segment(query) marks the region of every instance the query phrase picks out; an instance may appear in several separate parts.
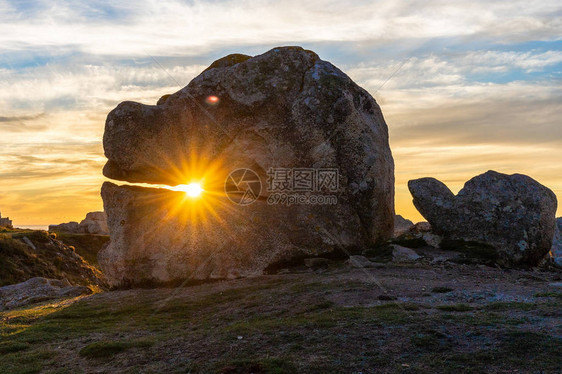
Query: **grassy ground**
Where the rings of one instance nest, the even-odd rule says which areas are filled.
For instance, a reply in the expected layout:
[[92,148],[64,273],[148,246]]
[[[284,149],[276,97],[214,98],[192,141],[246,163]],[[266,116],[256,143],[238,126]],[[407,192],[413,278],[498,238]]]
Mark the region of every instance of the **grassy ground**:
[[55,232],[58,240],[62,241],[66,245],[74,247],[76,252],[92,265],[98,267],[97,256],[98,252],[109,242],[109,236],[105,235],[76,234],[57,232]]
[[[492,373],[560,373],[562,368],[562,297],[559,289],[549,286],[559,275],[528,272],[505,272],[466,265],[436,268],[388,265],[385,269],[354,269],[342,266],[323,272],[300,272],[172,289],[112,291],[76,300],[1,313],[0,373],[74,373],[78,372],[171,373]],[[490,290],[492,296],[483,298],[475,297]]]
[[81,257],[76,255],[75,250],[54,239],[46,231],[21,230],[17,229],[13,230],[4,229],[0,235],[0,287],[25,281],[34,277],[42,277],[58,279],[68,279],[72,284],[91,285],[101,285],[101,274],[99,270],[93,267]]

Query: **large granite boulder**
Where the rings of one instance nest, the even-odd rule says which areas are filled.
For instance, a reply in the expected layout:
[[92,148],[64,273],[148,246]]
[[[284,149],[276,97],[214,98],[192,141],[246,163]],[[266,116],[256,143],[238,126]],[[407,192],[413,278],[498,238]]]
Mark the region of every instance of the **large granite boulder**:
[[54,299],[74,297],[91,294],[92,290],[88,287],[84,286],[73,286],[66,280],[49,279],[41,277],[35,277],[24,282],[8,286],[0,287],[0,310],[11,309],[20,307],[35,303],[41,302]]
[[[231,55],[217,61],[177,93],[162,97],[156,106],[129,102],[121,103],[108,115],[104,135],[104,148],[108,161],[103,171],[107,177],[130,182],[179,185],[195,180],[202,181],[205,192],[200,199],[186,199],[185,194],[175,191],[104,184],[102,194],[112,242],[99,256],[100,264],[114,285],[172,281],[189,278],[227,278],[259,274],[284,262],[333,253],[342,249],[352,251],[387,240],[393,233],[394,205],[394,165],[388,141],[388,131],[379,106],[369,94],[333,65],[320,59],[316,54],[298,47],[276,48],[260,56]],[[256,173],[251,180],[242,180],[244,187],[261,182],[261,190],[254,191],[253,204],[235,204],[225,195],[225,181],[232,171],[247,168]],[[299,168],[316,180],[321,170],[338,171],[339,184],[303,191],[302,180],[273,185],[280,172],[298,173],[293,168]],[[280,191],[287,194],[337,196],[337,203],[332,205],[307,202],[277,204]],[[226,188],[229,193],[234,184],[230,183]]]
[[562,267],[562,217],[556,219],[556,227],[552,245],[550,252],[550,256],[553,262]]
[[441,182],[433,178],[425,178],[409,181],[408,186],[414,198],[414,204],[419,211],[430,223],[434,233],[442,236],[445,242],[453,243],[457,241],[476,243],[489,250],[499,264],[508,266],[535,265],[546,255],[551,247],[555,228],[554,219],[557,206],[556,197],[552,191],[531,178],[521,174],[507,175],[493,171],[489,171],[468,181],[456,196]]

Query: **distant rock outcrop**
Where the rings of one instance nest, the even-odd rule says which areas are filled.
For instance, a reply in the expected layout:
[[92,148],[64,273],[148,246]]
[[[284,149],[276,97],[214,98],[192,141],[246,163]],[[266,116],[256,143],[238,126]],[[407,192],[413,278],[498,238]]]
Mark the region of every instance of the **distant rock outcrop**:
[[107,217],[105,212],[91,212],[86,214],[86,218],[79,223],[74,221],[57,225],[49,225],[49,231],[56,231],[72,233],[79,233],[94,234],[109,235],[109,231],[107,223]]
[[83,228],[85,233],[93,234],[97,234],[108,235],[109,233],[109,229],[107,223],[107,217],[105,212],[97,211],[99,212],[91,212],[87,213],[85,219],[80,222],[80,226]]
[[92,290],[88,287],[84,286],[73,286],[66,280],[49,279],[40,277],[36,277],[28,280],[22,283],[0,287],[0,311],[7,309],[11,309],[20,307],[34,303],[55,299],[73,297],[91,294]]
[[2,218],[0,213],[0,227],[14,228],[13,227],[12,222],[8,217]]
[[489,171],[468,181],[463,188],[456,196],[441,182],[433,178],[425,178],[409,181],[408,186],[414,198],[414,205],[430,223],[434,233],[443,236],[444,240],[480,243],[488,248],[497,257],[496,262],[507,266],[522,265],[537,265],[551,248],[555,227],[554,220],[557,204],[556,197],[552,191],[529,177],[521,174],[507,175],[493,171]]
[[[123,102],[108,115],[104,136],[104,148],[108,161],[104,168],[104,175],[117,180],[174,185],[184,184],[189,176],[201,177],[201,169],[212,169],[214,185],[208,179],[204,189],[211,191],[194,208],[189,202],[179,205],[186,195],[175,191],[103,184],[102,195],[111,233],[111,244],[98,256],[105,273],[115,285],[170,281],[181,279],[229,278],[259,274],[269,267],[298,258],[321,256],[341,249],[354,250],[386,241],[393,233],[394,205],[394,165],[388,141],[388,130],[380,109],[373,97],[332,64],[322,60],[313,52],[297,47],[282,47],[255,57],[238,55],[221,58],[177,93],[162,98],[157,105]],[[307,177],[292,189],[292,180],[283,182],[283,192],[288,194],[309,189],[305,194],[337,195],[337,204],[268,204],[267,182],[271,180],[270,167],[308,172]],[[236,169],[251,169],[261,182],[261,191],[256,192],[257,201],[249,205],[238,205],[228,200],[224,193],[227,176]],[[332,185],[315,184],[310,184],[319,170],[332,170]],[[197,221],[189,216],[197,210]]]

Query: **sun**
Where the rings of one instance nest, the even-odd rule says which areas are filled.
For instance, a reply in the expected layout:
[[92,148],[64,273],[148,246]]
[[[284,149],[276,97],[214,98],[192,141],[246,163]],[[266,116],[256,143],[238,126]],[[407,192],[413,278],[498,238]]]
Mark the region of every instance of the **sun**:
[[191,183],[186,185],[179,185],[174,187],[173,189],[177,191],[181,191],[185,192],[186,195],[193,198],[199,197],[202,193],[204,191],[200,183],[194,182]]

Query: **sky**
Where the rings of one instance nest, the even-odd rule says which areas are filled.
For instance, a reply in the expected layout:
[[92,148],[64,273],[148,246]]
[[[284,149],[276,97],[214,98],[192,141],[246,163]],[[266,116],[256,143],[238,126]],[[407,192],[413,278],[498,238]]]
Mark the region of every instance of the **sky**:
[[104,209],[99,193],[104,179],[101,172],[105,159],[101,140],[107,113],[122,101],[131,100],[153,105],[164,94],[176,92],[215,60],[230,53],[259,54],[279,45],[298,45],[316,52],[323,59],[332,62],[375,97],[389,126],[390,142],[395,161],[396,212],[415,221],[423,220],[412,204],[406,181],[430,175],[444,182],[456,193],[467,180],[490,169],[505,173],[525,173],[553,190],[562,200],[562,164],[559,153],[562,147],[562,4],[559,0],[467,1],[319,1],[266,1],[262,0],[222,1],[140,0],[0,1],[0,212],[13,220],[15,225],[45,225],[83,219],[86,212]]

